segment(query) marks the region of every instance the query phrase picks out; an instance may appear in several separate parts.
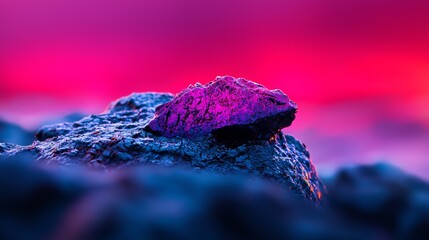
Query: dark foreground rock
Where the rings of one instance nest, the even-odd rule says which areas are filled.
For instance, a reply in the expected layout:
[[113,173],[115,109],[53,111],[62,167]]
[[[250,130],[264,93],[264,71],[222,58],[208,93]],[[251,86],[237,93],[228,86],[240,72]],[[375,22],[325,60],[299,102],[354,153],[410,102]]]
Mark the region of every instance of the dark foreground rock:
[[304,202],[285,188],[262,181],[250,180],[242,176],[219,175],[171,169],[142,168],[136,167],[104,174],[96,173],[83,169],[44,169],[39,166],[19,161],[0,161],[0,239],[8,240],[25,239],[51,239],[55,240],[84,239],[150,239],[283,239],[376,239],[373,234],[365,229],[356,228],[344,221],[325,213],[308,202]]
[[429,239],[429,217],[428,184],[389,166],[363,166],[340,171],[329,183],[326,208],[315,207],[283,187],[264,181],[256,181],[243,176],[218,175],[205,172],[186,171],[168,168],[135,167],[107,173],[90,172],[86,169],[74,168],[61,169],[55,168],[44,168],[31,162],[16,161],[0,161],[0,239],[51,239],[55,240],[82,239],[249,239],[327,239],[331,240],[354,239]]
[[[291,124],[297,106],[279,91],[269,91],[261,86],[243,79],[220,78],[205,89],[216,93],[209,93],[207,102],[201,95],[196,94],[194,106],[187,109],[180,102],[190,98],[189,93],[197,90],[187,90],[175,98],[169,93],[150,93],[132,94],[115,102],[102,114],[89,116],[72,123],[65,123],[42,127],[36,134],[37,140],[30,146],[22,146],[0,145],[0,156],[7,158],[25,156],[34,157],[38,163],[65,166],[82,165],[92,168],[110,170],[139,165],[153,165],[167,167],[180,167],[189,168],[199,171],[208,171],[225,174],[234,173],[272,180],[290,188],[300,195],[315,202],[321,202],[323,187],[309,158],[309,153],[301,142],[281,132],[281,128]],[[215,111],[204,115],[214,117],[203,126],[201,122],[191,122],[197,119],[178,118],[195,124],[195,135],[162,136],[156,129],[148,130],[148,124],[159,121],[166,123],[161,117],[165,112],[172,114],[176,111],[192,114],[198,109],[198,98],[204,101],[205,111]],[[248,133],[248,129],[256,130],[270,139],[246,134],[242,137],[234,138],[237,128]],[[232,108],[219,111],[208,106],[211,104],[224,104]],[[177,132],[182,132],[188,129],[176,125],[171,127]],[[215,119],[222,120],[222,125],[215,125]],[[231,121],[226,121],[227,114],[231,114]],[[244,113],[239,120],[239,109]],[[228,134],[220,134],[226,128]],[[228,96],[236,100],[228,100]],[[155,111],[160,112],[155,117]]]
[[332,178],[325,180],[328,189],[327,200],[327,205],[335,211],[357,224],[363,224],[367,227],[371,227],[375,228],[383,239],[429,239],[429,184],[426,182],[416,177],[405,173],[396,167],[386,164],[378,164],[369,166],[358,166],[342,169]]

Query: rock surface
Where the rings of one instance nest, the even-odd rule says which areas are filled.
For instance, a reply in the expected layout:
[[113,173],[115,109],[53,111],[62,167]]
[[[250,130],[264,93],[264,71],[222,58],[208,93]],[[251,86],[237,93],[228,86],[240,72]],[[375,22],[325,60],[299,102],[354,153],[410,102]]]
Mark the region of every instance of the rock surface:
[[[169,102],[173,99],[173,95],[166,93],[136,93],[118,100],[109,107],[104,114],[96,115],[91,115],[73,123],[65,123],[42,127],[36,134],[37,140],[31,146],[16,146],[6,145],[0,146],[0,154],[3,158],[18,157],[22,155],[34,157],[39,163],[48,164],[54,164],[62,166],[83,165],[93,168],[110,170],[138,165],[177,166],[220,173],[235,173],[269,179],[289,187],[299,194],[312,201],[319,202],[323,191],[323,187],[309,158],[309,154],[305,147],[302,143],[291,136],[285,135],[278,129],[270,139],[242,139],[233,145],[226,144],[211,134],[202,135],[198,134],[194,138],[161,136],[145,130],[154,116],[156,107]],[[275,93],[280,94],[279,101],[286,104],[280,104],[280,109],[291,109],[283,94]],[[236,80],[246,84],[254,84],[241,80]],[[253,88],[260,89],[256,84]],[[285,112],[279,110],[280,115]],[[265,88],[259,91],[265,92]],[[174,99],[179,99],[180,95]]]
[[271,91],[260,85],[242,78],[235,78],[228,76],[223,77],[218,77],[213,81],[206,85],[202,85],[198,83],[190,86],[176,96],[170,101],[160,106],[156,109],[155,118],[147,125],[147,130],[160,135],[168,137],[173,137],[177,136],[191,138],[198,136],[202,136],[212,133],[216,138],[229,140],[234,139],[268,139],[281,129],[290,125],[294,119],[297,108],[297,105],[293,102],[282,92],[278,89]]

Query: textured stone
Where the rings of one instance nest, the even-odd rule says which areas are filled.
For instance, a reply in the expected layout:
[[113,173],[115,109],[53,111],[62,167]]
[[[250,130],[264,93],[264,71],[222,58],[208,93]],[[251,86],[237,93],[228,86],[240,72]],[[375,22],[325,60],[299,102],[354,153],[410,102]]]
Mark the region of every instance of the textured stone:
[[198,136],[202,136],[211,133],[216,137],[223,140],[248,139],[268,139],[281,129],[290,125],[294,119],[297,108],[296,104],[290,100],[283,92],[278,89],[271,91],[260,85],[242,78],[235,78],[228,76],[215,78],[215,80],[206,85],[197,84],[189,86],[188,88],[181,92],[170,101],[160,106],[156,110],[155,117],[148,125],[147,130],[160,135],[168,137],[173,137],[177,136],[190,138]]
[[[323,191],[323,187],[309,158],[309,154],[304,145],[294,138],[278,131],[269,139],[242,139],[233,145],[225,144],[211,134],[196,136],[192,138],[160,136],[145,130],[149,122],[153,119],[156,107],[171,100],[174,95],[163,93],[136,93],[118,100],[113,104],[101,115],[91,115],[73,123],[65,123],[42,127],[36,135],[38,140],[29,146],[0,146],[0,154],[5,158],[23,155],[30,155],[35,158],[37,162],[44,164],[54,164],[62,166],[79,165],[85,165],[92,168],[109,170],[139,165],[154,165],[168,167],[182,167],[189,168],[199,171],[209,171],[229,174],[234,173],[269,179],[292,189],[300,195],[315,202],[319,202]],[[245,84],[255,84],[249,82]]]

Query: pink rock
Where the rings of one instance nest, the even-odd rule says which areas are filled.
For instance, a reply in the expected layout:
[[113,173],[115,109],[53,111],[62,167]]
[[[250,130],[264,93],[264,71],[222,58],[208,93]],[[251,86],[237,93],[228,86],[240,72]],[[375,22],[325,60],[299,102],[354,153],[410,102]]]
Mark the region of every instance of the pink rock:
[[217,138],[223,140],[234,140],[241,139],[245,140],[268,139],[283,128],[289,126],[295,118],[295,114],[297,110],[297,105],[292,101],[280,90],[269,90],[263,86],[243,78],[234,78],[230,76],[218,77],[213,81],[204,86],[199,83],[190,86],[178,94],[170,101],[157,107],[155,115],[146,128],[149,132],[168,137],[184,137],[189,138],[206,135],[211,133]]

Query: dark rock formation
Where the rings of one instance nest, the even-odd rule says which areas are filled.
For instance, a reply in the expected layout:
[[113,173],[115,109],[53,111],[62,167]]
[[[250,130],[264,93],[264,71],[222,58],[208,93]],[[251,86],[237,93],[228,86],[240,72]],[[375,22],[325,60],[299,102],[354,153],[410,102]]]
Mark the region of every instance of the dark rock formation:
[[242,78],[235,78],[228,76],[220,77],[206,85],[196,84],[187,88],[176,96],[170,101],[160,106],[156,109],[155,118],[147,125],[147,130],[160,135],[168,137],[174,137],[178,136],[182,137],[193,138],[197,136],[203,136],[211,133],[219,139],[231,140],[232,139],[268,139],[281,129],[290,125],[294,119],[297,108],[296,104],[290,100],[285,94],[278,89],[271,91],[260,85]]
[[120,239],[191,239],[312,239],[379,239],[375,233],[350,224],[347,220],[339,219],[304,201],[286,189],[263,181],[254,181],[242,176],[220,175],[173,169],[141,168],[129,168],[119,171],[102,174],[87,171],[83,169],[45,169],[20,161],[0,161],[0,240],[33,239],[75,240]]
[[[154,116],[155,109],[158,105],[168,103],[174,96],[170,94],[158,93],[150,93],[134,94],[120,99],[111,105],[105,113],[98,115],[91,115],[73,123],[65,123],[43,127],[36,133],[37,140],[31,146],[4,146],[0,152],[5,158],[24,154],[34,156],[39,163],[54,164],[62,166],[79,165],[83,164],[91,168],[106,169],[120,168],[136,165],[176,166],[222,173],[235,173],[270,179],[287,186],[306,198],[318,202],[321,198],[323,187],[309,158],[309,154],[304,145],[293,137],[285,135],[278,129],[273,133],[274,126],[278,127],[290,124],[296,106],[288,100],[286,96],[276,91],[268,92],[263,88],[253,83],[242,80],[223,79],[211,84],[221,89],[232,84],[241,84],[241,88],[254,89],[244,91],[247,97],[253,101],[256,107],[264,103],[268,104],[266,109],[248,108],[245,112],[242,124],[248,121],[249,125],[260,124],[264,123],[270,131],[263,133],[275,134],[269,139],[241,139],[233,144],[226,144],[218,138],[209,133],[203,135],[199,132],[191,138],[159,136],[145,129]],[[247,110],[256,110],[258,118],[254,118]],[[240,97],[235,100],[247,102],[245,98]],[[261,101],[252,96],[250,92],[254,92]],[[184,93],[175,98],[176,102],[181,99]],[[286,114],[286,120],[280,120],[282,114]],[[274,110],[276,102],[280,110]],[[273,115],[269,115],[268,109],[272,109]],[[213,91],[219,91],[212,87],[207,87]],[[242,106],[252,106],[248,102]],[[268,118],[273,124],[265,122]],[[231,97],[237,94],[231,93]]]
[[356,167],[339,171],[329,183],[326,208],[315,207],[284,188],[265,181],[253,181],[244,176],[235,176],[162,168],[131,168],[100,174],[81,169],[43,168],[16,158],[15,161],[0,161],[0,239],[92,239],[266,239],[328,239],[332,240],[355,239],[429,239],[429,188],[427,183],[406,174],[390,166],[382,165]]
[[429,239],[429,183],[410,175],[391,165],[380,163],[380,164],[365,166],[357,166],[343,169],[337,172],[333,178],[325,180],[328,190],[327,200],[326,204],[334,211],[352,221],[378,230],[380,233],[385,235],[384,239]]

